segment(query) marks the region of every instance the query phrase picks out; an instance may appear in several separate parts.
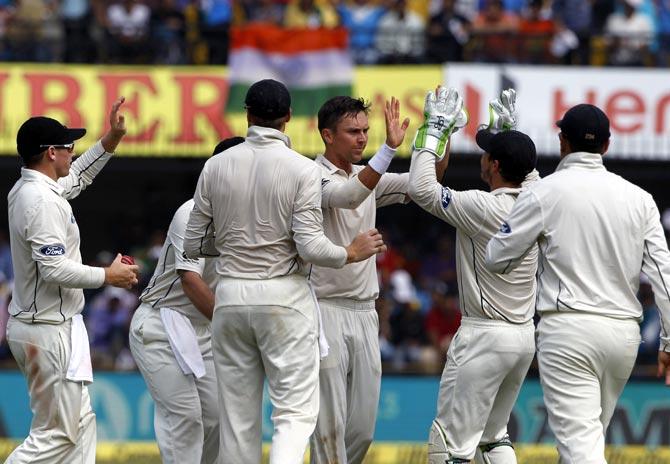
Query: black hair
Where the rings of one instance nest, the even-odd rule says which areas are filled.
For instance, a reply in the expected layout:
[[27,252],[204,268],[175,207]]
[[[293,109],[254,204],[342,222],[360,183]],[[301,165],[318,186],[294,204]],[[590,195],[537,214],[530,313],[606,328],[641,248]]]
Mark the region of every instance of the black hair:
[[256,116],[252,114],[249,114],[250,121],[251,125],[255,125],[256,126],[269,128],[277,130],[281,130],[283,124],[287,122],[287,115],[281,117],[276,119],[269,120]]
[[325,129],[335,130],[338,123],[344,116],[354,116],[363,111],[368,116],[370,109],[370,103],[361,98],[356,99],[349,96],[337,96],[330,99],[323,104],[319,110],[318,115],[318,128],[319,132]]
[[531,172],[534,166],[530,167],[526,165],[522,165],[518,160],[507,158],[498,159],[498,158],[491,157],[492,160],[497,160],[499,164],[499,170],[500,174],[505,180],[514,184],[520,184],[524,181],[527,174]]
[[563,135],[569,143],[570,145],[571,152],[585,152],[602,154],[604,152],[605,144],[608,142],[606,141],[600,144],[591,142],[587,142],[578,140],[574,141],[569,138],[564,132]]
[[233,147],[245,141],[245,137],[235,136],[220,141],[213,150],[212,155],[216,155],[216,154]]

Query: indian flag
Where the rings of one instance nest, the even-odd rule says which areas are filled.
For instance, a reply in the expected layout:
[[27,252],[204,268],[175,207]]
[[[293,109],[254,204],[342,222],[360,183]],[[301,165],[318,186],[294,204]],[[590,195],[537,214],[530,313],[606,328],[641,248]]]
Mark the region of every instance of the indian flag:
[[246,26],[233,27],[231,31],[231,49],[229,55],[229,72],[230,92],[226,111],[231,113],[244,111],[244,100],[248,87],[258,80],[270,78],[283,82],[288,88],[292,97],[292,111],[295,116],[315,116],[322,104],[329,98],[339,95],[351,95],[352,90],[353,70],[352,60],[347,48],[348,37],[345,28],[288,29],[266,24],[254,24]]

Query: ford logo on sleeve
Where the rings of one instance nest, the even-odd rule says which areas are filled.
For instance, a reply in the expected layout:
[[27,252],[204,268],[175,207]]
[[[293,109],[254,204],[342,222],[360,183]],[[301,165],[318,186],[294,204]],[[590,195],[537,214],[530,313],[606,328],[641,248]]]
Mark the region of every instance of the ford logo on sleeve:
[[61,256],[65,254],[65,249],[64,245],[60,244],[54,244],[52,245],[48,245],[44,246],[39,250],[43,255],[48,256]]
[[511,233],[511,229],[508,223],[507,222],[503,222],[499,230],[502,233],[508,234]]
[[441,200],[442,205],[445,210],[449,205],[451,201],[452,197],[452,195],[450,189],[446,187],[443,187],[442,191]]

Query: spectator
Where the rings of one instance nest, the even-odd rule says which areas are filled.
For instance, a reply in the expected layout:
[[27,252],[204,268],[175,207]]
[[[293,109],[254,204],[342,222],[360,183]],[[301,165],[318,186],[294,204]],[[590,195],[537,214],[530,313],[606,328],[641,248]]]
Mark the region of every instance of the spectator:
[[386,13],[386,9],[380,6],[372,5],[369,0],[353,0],[353,4],[349,5],[342,0],[338,0],[337,7],[337,11],[340,16],[340,23],[348,29],[350,38],[350,48],[354,61],[358,64],[372,64],[377,62],[379,55],[375,47],[375,39],[378,27],[382,17]]
[[477,15],[472,25],[473,39],[471,43],[472,49],[472,60],[477,61],[510,63],[515,61],[515,52],[512,39],[518,31],[518,16],[504,10],[502,0],[487,0],[486,7]]
[[656,364],[659,346],[659,334],[661,330],[661,324],[658,307],[656,305],[651,285],[647,277],[643,273],[641,276],[638,297],[642,306],[643,314],[643,318],[640,329],[642,342],[639,347],[639,351],[638,360],[641,364],[652,365]]
[[284,26],[290,28],[317,28],[321,27],[332,28],[338,26],[338,17],[336,12],[332,5],[326,1],[312,0],[292,0],[287,7],[284,18]]
[[456,0],[442,0],[441,9],[430,18],[429,24],[427,30],[427,62],[440,63],[448,61],[463,61],[463,47],[469,39],[470,23],[466,17],[456,12],[455,8]]
[[670,0],[653,0],[655,10],[655,14],[657,22],[658,46],[657,65],[660,66],[666,67],[670,66]]
[[424,45],[425,24],[422,18],[416,13],[408,9],[406,0],[391,0],[391,7],[382,17],[379,23],[375,41],[377,49],[380,55],[378,61],[383,64],[419,63],[423,59],[425,44]]
[[89,26],[92,21],[92,15],[89,0],[63,0],[60,6],[60,14],[62,21],[64,32],[64,61],[68,63],[85,63],[92,62],[95,57],[95,51],[92,45],[92,38],[89,30]]
[[[503,9],[507,12],[517,14],[515,15],[520,15],[525,7],[526,1],[524,0],[503,0],[502,5]],[[479,9],[482,10],[486,9],[487,0],[479,0]]]
[[230,25],[232,21],[232,9],[231,0],[201,0],[201,6],[202,22],[200,26],[200,30],[208,48],[208,57],[207,62],[210,64],[226,64],[228,59]]
[[62,60],[63,48],[63,28],[57,12],[58,5],[55,0],[17,0],[15,4],[15,11],[7,27],[7,36],[12,58],[17,61],[28,61],[57,62]]
[[623,11],[613,13],[608,19],[605,28],[605,32],[608,44],[609,58],[608,64],[618,66],[641,66],[650,63],[649,47],[651,42],[653,31],[653,26],[649,18],[638,11],[638,7],[642,4],[642,0],[621,0]]
[[581,0],[554,0],[552,5],[553,15],[556,25],[556,29],[559,33],[564,30],[568,30],[572,32],[577,39],[574,47],[568,46],[566,52],[563,56],[563,61],[567,64],[573,64],[586,65],[590,63],[590,49],[591,31],[593,11],[593,2]]
[[12,264],[11,257],[11,251],[9,241],[7,235],[7,231],[3,229],[0,229],[0,282],[5,282],[9,283],[13,282],[14,277]]
[[94,297],[89,306],[86,321],[87,327],[90,334],[94,367],[105,369],[113,369],[119,356],[124,349],[128,350],[128,337],[130,322],[133,310],[138,304],[136,295],[128,290],[108,286]]
[[436,361],[434,354],[430,348],[426,346],[426,339],[424,327],[424,317],[420,310],[416,295],[416,291],[410,275],[407,271],[401,269],[394,272],[391,277],[392,295],[396,305],[390,317],[391,336],[394,347],[393,367],[397,370],[402,370],[408,367],[413,370],[428,371],[435,365]]
[[530,0],[528,7],[523,13],[519,26],[519,32],[520,38],[518,58],[520,63],[540,64],[553,62],[553,57],[550,51],[550,46],[555,30],[555,25],[553,21],[550,17],[551,11],[544,9],[544,4],[543,0]]
[[185,15],[177,6],[175,0],[159,0],[159,6],[152,10],[151,19],[151,35],[153,40],[156,45],[154,60],[156,63],[167,64],[185,64],[185,50],[184,46],[185,30]]
[[427,279],[427,283],[431,289],[440,282],[456,289],[456,263],[454,255],[455,245],[451,235],[443,235],[434,240],[437,249],[429,253],[423,257],[420,272],[422,279]]
[[247,22],[251,23],[255,22],[260,23],[265,23],[279,25],[283,24],[283,18],[284,10],[283,5],[274,0],[256,0],[250,4],[248,10]]
[[112,62],[125,64],[132,63],[138,64],[148,62],[150,50],[149,34],[150,28],[150,10],[147,5],[136,0],[122,0],[121,3],[113,3],[108,7],[107,16],[108,35],[110,49],[109,57]]
[[430,344],[438,355],[438,372],[443,365],[447,351],[453,337],[460,326],[461,314],[459,307],[458,294],[455,286],[449,286],[443,283],[439,283],[435,285],[432,293],[433,303],[425,319],[425,330]]

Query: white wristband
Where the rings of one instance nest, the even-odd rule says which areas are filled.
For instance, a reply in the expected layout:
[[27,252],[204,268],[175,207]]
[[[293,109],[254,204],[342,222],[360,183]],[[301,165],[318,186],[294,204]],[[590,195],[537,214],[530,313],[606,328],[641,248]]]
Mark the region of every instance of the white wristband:
[[392,160],[396,153],[396,149],[390,147],[384,142],[373,157],[369,160],[368,165],[376,172],[383,175],[387,170]]

